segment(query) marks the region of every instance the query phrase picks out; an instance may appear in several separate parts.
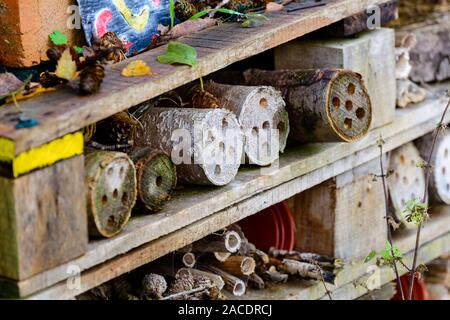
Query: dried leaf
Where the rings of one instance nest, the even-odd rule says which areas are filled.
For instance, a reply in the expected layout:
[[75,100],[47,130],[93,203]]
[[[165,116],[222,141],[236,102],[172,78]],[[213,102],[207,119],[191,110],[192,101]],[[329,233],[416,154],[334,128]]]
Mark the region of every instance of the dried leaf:
[[57,66],[55,74],[58,77],[69,81],[76,77],[77,70],[77,66],[75,61],[73,60],[72,55],[69,48],[64,51],[59,60]]
[[127,67],[122,70],[122,76],[129,77],[144,76],[148,75],[149,76],[154,74],[151,70],[150,66],[147,65],[144,61],[140,60],[130,62]]
[[[53,92],[57,90],[54,88],[45,88],[40,85],[39,85],[27,92],[25,92],[15,95],[15,99],[16,101],[20,101],[27,100],[44,93]],[[10,97],[6,99],[7,104],[8,103],[12,103],[14,98]]]
[[191,103],[193,108],[207,108],[214,109],[219,108],[220,103],[218,99],[212,94],[206,91],[202,91],[198,90],[193,94]]

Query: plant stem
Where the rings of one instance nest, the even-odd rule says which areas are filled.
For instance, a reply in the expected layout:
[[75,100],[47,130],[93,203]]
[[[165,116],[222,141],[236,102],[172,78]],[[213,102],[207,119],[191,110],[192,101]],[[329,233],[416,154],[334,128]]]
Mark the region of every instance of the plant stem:
[[[388,193],[386,183],[386,177],[384,172],[383,157],[383,143],[380,141],[379,146],[380,156],[379,156],[381,175],[382,182],[383,188],[383,192],[385,200],[385,211],[387,227],[387,235],[388,241],[390,245],[391,251],[391,256],[394,257],[393,240],[392,238],[391,227],[389,223],[389,207],[388,209],[389,204]],[[399,289],[401,294],[402,300],[405,300],[405,297],[398,270],[396,261],[394,259],[393,263],[393,267],[396,279],[397,285]]]
[[[450,105],[450,98],[444,110],[437,128],[434,133],[432,145],[425,167],[426,171],[425,178],[425,188],[422,203],[427,203],[428,199],[428,192],[429,184],[431,176],[432,169],[430,168],[430,164],[434,151],[437,139],[441,132],[444,126],[445,117],[447,112]],[[417,267],[417,262],[418,254],[420,243],[420,239],[422,224],[423,222],[419,223],[417,231],[414,251],[413,264],[410,272],[409,285],[408,299],[411,300],[414,286],[414,280]]]
[[196,68],[198,75],[200,83],[200,88],[201,92],[204,92],[204,84],[200,70],[198,66],[196,66]]
[[333,300],[332,295],[331,297],[331,292],[329,291],[327,287],[323,276],[323,272],[321,267],[319,266],[318,262],[315,261],[314,263],[316,267],[319,271],[321,279],[321,281],[323,285],[327,295],[328,295],[329,299],[329,300]]

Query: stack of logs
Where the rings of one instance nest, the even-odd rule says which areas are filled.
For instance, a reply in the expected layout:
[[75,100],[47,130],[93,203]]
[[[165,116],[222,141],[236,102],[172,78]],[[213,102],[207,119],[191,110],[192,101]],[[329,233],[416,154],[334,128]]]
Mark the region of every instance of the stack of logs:
[[[275,162],[287,144],[288,134],[291,140],[304,143],[313,142],[353,142],[365,136],[369,130],[372,119],[371,101],[360,75],[351,71],[336,69],[318,69],[314,70],[269,71],[249,70],[243,73],[244,85],[230,85],[207,82],[202,92],[198,87],[190,95],[191,103],[182,102],[187,98],[172,92],[169,96],[158,98],[104,120],[87,130],[85,136],[87,145],[86,162],[86,173],[89,231],[91,236],[112,237],[122,230],[129,219],[134,207],[145,211],[154,212],[160,209],[178,183],[220,186],[230,183],[235,177],[242,162],[255,165],[266,166]],[[200,93],[203,97],[213,97],[200,102],[193,98]],[[202,108],[196,107],[197,102]]]
[[266,253],[258,249],[246,239],[239,226],[233,225],[222,231],[211,235],[139,269],[127,277],[123,276],[108,283],[102,285],[78,297],[78,299],[124,299],[128,300],[147,299],[170,300],[224,299],[243,296],[249,286],[255,289],[262,289],[277,283],[285,283],[289,277],[315,280],[333,284],[335,278],[334,269],[342,266],[341,261],[311,253],[303,253],[272,248]]

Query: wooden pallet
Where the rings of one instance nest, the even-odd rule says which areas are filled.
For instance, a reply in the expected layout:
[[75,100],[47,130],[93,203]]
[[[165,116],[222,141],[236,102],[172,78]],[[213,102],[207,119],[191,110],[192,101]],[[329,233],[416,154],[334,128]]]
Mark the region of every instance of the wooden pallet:
[[[379,152],[375,142],[381,134],[386,141],[385,152],[389,151],[434,129],[445,105],[445,100],[436,99],[404,110],[398,110],[394,123],[373,131],[362,141],[352,144],[339,143],[335,144],[314,144],[290,149],[280,159],[279,167],[261,175],[260,169],[244,168],[238,175],[237,179],[226,187],[213,189],[207,188],[188,189],[179,191],[160,213],[155,215],[134,217],[122,233],[113,239],[92,241],[85,255],[68,263],[18,283],[5,281],[0,282],[3,288],[9,288],[10,292],[34,298],[70,298],[173,251],[259,211],[353,168],[376,158]],[[65,281],[69,276],[66,270],[75,265],[81,269],[81,287],[75,290],[68,290]]]
[[[10,139],[14,144],[14,151],[16,156],[32,148],[38,147],[55,139],[79,130],[86,126],[197,79],[198,75],[194,69],[184,66],[171,66],[157,63],[156,58],[166,50],[166,46],[162,46],[116,65],[107,68],[105,80],[99,93],[88,97],[80,97],[68,88],[20,103],[26,116],[37,119],[40,124],[34,128],[17,130],[14,121],[9,121],[15,109],[11,106],[0,109],[0,138]],[[388,0],[334,0],[325,6],[292,12],[272,13],[268,15],[270,21],[260,28],[242,28],[238,23],[228,23],[211,28],[179,40],[196,48],[198,53],[198,66],[203,76],[223,68],[231,64],[282,44],[364,10],[372,5],[388,2]],[[151,66],[155,76],[149,77],[123,78],[120,72],[131,60],[141,59]]]

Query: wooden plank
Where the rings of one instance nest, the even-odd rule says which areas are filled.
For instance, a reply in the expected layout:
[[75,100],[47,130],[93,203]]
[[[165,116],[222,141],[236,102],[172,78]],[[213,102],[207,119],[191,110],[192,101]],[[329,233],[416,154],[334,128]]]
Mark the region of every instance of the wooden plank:
[[[370,19],[376,13],[372,10],[366,10],[368,11],[363,11],[349,17],[345,18],[340,21],[329,26],[320,31],[321,33],[329,35],[341,37],[344,36],[350,36],[369,29],[368,23]],[[379,6],[379,20],[381,26],[389,22],[398,18],[397,0],[392,0]]]
[[294,208],[293,212],[297,230],[300,236],[296,241],[296,249],[302,252],[313,252],[327,256],[337,257],[348,261],[362,259],[372,250],[379,250],[384,246],[387,239],[387,224],[384,218],[385,203],[382,185],[379,181],[374,181],[372,175],[379,172],[379,160],[375,159],[367,164],[347,172],[294,196]]
[[[245,203],[253,203],[259,196],[263,197],[269,189],[271,195],[261,199],[261,203],[240,211],[240,215],[235,222],[261,210],[366,162],[375,159],[379,153],[376,141],[381,133],[386,141],[385,150],[386,152],[423,135],[434,129],[444,107],[444,101],[433,100],[426,103],[403,110],[398,110],[396,121],[392,124],[373,131],[362,141],[352,144],[341,143],[335,144],[316,144],[298,147],[287,151],[281,158],[278,167],[259,169],[244,168],[230,185],[220,188],[191,188],[177,192],[161,212],[155,215],[143,216],[133,218],[121,234],[112,239],[92,241],[89,245],[88,252],[80,258],[17,284],[23,294],[28,295],[68,278],[67,270],[71,264],[77,265],[82,272],[156,239],[179,230],[178,237],[186,237],[181,229],[206,217],[208,228],[204,231],[212,233],[226,226],[220,223],[221,216],[230,214],[225,209],[232,206],[229,210],[243,207]],[[173,242],[171,250],[156,250],[160,256],[177,249],[177,243]],[[142,264],[151,261],[143,259]],[[193,237],[191,242],[200,239]]]
[[27,174],[16,179],[0,177],[0,276],[16,280],[23,280],[50,269],[80,256],[86,251],[88,242],[86,208],[84,189],[84,163],[83,156],[77,156],[57,163],[50,167]]
[[[103,86],[98,94],[87,97],[78,96],[67,88],[20,103],[28,117],[36,118],[41,124],[32,128],[21,130],[15,130],[15,124],[4,120],[6,115],[14,110],[10,106],[0,109],[0,136],[14,141],[16,154],[22,152],[93,123],[194,80],[198,78],[197,72],[189,67],[183,66],[174,67],[170,66],[158,67],[154,57],[165,51],[166,45],[142,54],[130,60],[141,59],[151,65],[155,70],[156,75],[151,77],[141,77],[133,80],[124,79],[123,83],[112,86]],[[237,43],[227,43],[224,48],[218,49],[199,55],[198,64],[202,75],[206,75],[238,61],[257,54],[308,33],[330,24],[355,13],[359,12],[376,3],[383,3],[389,0],[333,0],[327,6],[307,9],[297,15],[287,15],[283,17],[275,15],[272,21],[259,28],[248,29],[240,28],[239,33],[249,35]],[[113,75],[111,68],[120,69],[126,66],[129,60],[106,69],[106,84]],[[215,27],[198,33],[207,36],[209,31],[227,29],[226,25]],[[50,115],[45,115],[50,111],[54,112]]]

